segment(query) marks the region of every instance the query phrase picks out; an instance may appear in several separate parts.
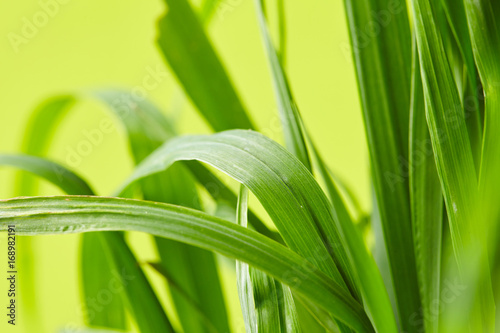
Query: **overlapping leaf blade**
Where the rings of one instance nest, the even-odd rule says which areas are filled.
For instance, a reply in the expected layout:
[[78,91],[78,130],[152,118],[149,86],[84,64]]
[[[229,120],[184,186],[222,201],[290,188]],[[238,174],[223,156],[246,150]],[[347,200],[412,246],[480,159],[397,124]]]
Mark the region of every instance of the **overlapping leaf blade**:
[[439,314],[435,315],[431,310],[433,302],[440,299],[441,262],[443,215],[443,200],[438,176],[425,115],[425,110],[423,92],[418,55],[415,43],[412,88],[412,96],[410,128],[410,192],[413,232],[416,262],[423,310],[422,315],[423,321],[421,326],[425,327],[426,332],[438,332],[439,326]]
[[[245,322],[246,332],[254,333],[263,332],[275,332],[292,333],[301,332],[294,300],[289,287],[282,284],[266,274],[237,260],[236,267],[238,292],[244,318]],[[239,197],[237,211],[237,221],[240,226],[247,228],[248,194],[248,189],[242,184]]]
[[93,197],[75,197],[47,197],[12,199],[0,201],[0,230],[5,230],[9,224],[15,223],[17,232],[24,235],[58,234],[93,231],[116,230],[130,230],[146,232],[158,236],[172,239],[210,250],[219,252],[224,255],[246,262],[287,284],[296,292],[312,300],[339,319],[359,332],[373,332],[370,322],[359,303],[307,260],[281,245],[255,232],[226,221],[213,217],[202,212],[166,204],[128,199]]
[[[459,97],[444,50],[441,36],[436,27],[431,4],[428,0],[412,0],[412,9],[415,20],[415,26],[423,83],[427,120],[442,190],[444,197],[450,225],[451,235],[454,251],[461,277],[471,274],[469,265],[477,260],[477,254],[482,252],[482,248],[486,244],[481,244],[478,230],[474,227],[474,223],[480,215],[478,196],[478,184],[470,142]],[[469,323],[478,331],[491,331],[491,321],[493,317],[493,307],[490,281],[485,281],[477,286],[481,298],[477,301],[470,301],[474,313],[469,318]],[[464,330],[464,325],[458,324],[466,316],[456,315],[456,329]],[[480,271],[489,269],[481,264]]]
[[[145,99],[139,99],[128,93],[116,90],[99,90],[88,93],[62,96],[47,104],[33,115],[33,121],[28,131],[40,123],[47,124],[49,129],[55,123],[59,123],[71,109],[66,104],[60,103],[61,99],[68,99],[74,103],[78,99],[88,98],[102,102],[112,114],[118,118],[125,128],[133,157],[136,162],[140,161],[163,142],[175,134],[168,121],[154,105]],[[225,307],[219,285],[214,259],[211,253],[184,244],[163,239],[158,239],[159,254],[166,260],[169,254],[175,254],[179,260],[172,260],[165,261],[169,266],[171,271],[188,274],[191,278],[182,279],[185,288],[192,291],[206,313],[211,316],[213,321],[218,324],[218,329],[223,331],[228,329]],[[168,172],[146,179],[141,182],[143,193],[145,197],[159,201],[167,201],[192,206],[197,204],[197,195],[193,181],[180,164]],[[188,326],[187,330],[194,332],[205,329],[202,321],[193,319],[196,311],[179,294],[174,291],[173,296],[181,314],[182,322]],[[94,248],[83,243],[82,248],[90,253],[82,252],[83,276],[101,276],[96,271],[105,271],[108,266],[100,267],[97,262],[85,265],[85,261],[91,260],[95,251],[100,252],[101,247]],[[38,149],[44,149],[50,142],[45,138],[50,134],[38,131],[40,138],[28,136],[27,143],[41,141],[46,145],[37,145]],[[213,282],[214,288],[207,289],[201,287],[202,281],[193,277],[205,274],[207,281]],[[92,287],[86,283],[96,286],[94,280],[82,279],[84,292]],[[84,243],[93,235],[84,235],[82,241]],[[98,326],[106,326],[101,322],[93,322]],[[102,283],[107,284],[107,280],[103,276]],[[102,243],[91,241],[97,246]],[[84,296],[85,300],[93,296]],[[260,222],[257,218],[253,220]]]
[[345,0],[345,5],[350,34],[351,43],[369,148],[373,180],[389,262],[396,298],[401,329],[407,332],[415,332],[416,328],[410,322],[410,317],[421,310],[412,237],[408,177],[406,166],[408,162],[409,122],[411,74],[411,38],[406,3],[402,0],[391,1],[385,0],[363,0],[359,1]]
[[[82,267],[90,266],[90,270],[84,271],[82,277],[87,280],[82,284],[86,295],[85,302],[95,302],[96,297],[104,290],[109,291],[110,285],[117,276],[121,287],[112,286],[115,292],[107,304],[100,304],[98,308],[94,308],[88,304],[89,320],[90,325],[121,329],[125,329],[125,317],[121,300],[120,290],[124,290],[123,294],[136,321],[142,332],[173,332],[173,329],[148,281],[121,234],[107,232],[86,234],[83,238],[82,247],[88,246],[88,251],[82,261]],[[84,180],[69,170],[53,162],[33,156],[15,155],[0,155],[0,164],[12,166],[35,174],[51,182],[69,194],[80,194],[93,195],[93,192]],[[95,276],[95,269],[101,269],[99,275]],[[94,260],[95,256],[102,259]],[[115,268],[110,270],[110,264]],[[109,257],[103,261],[102,257]]]

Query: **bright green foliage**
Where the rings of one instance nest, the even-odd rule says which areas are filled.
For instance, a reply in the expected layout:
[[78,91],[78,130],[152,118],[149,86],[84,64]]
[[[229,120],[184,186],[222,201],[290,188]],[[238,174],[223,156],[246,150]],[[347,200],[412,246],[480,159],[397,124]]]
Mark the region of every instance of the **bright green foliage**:
[[[500,205],[496,204],[500,186],[500,112],[500,3],[490,0],[344,0],[352,52],[370,156],[375,208],[370,216],[362,216],[356,197],[331,171],[307,130],[298,107],[287,71],[287,25],[295,23],[286,16],[286,1],[254,0],[256,15],[255,30],[260,33],[281,121],[285,147],[260,134],[239,95],[205,27],[227,3],[222,1],[165,0],[166,12],[157,23],[159,49],[186,96],[216,134],[179,136],[175,124],[150,102],[122,91],[100,90],[55,96],[39,105],[28,124],[21,155],[0,155],[0,165],[14,167],[32,174],[19,174],[15,195],[28,197],[0,200],[0,231],[15,223],[19,235],[82,233],[80,272],[83,302],[91,312],[90,298],[115,277],[121,289],[98,313],[89,313],[86,323],[90,332],[126,331],[135,326],[141,332],[211,333],[234,332],[226,303],[227,294],[220,278],[221,263],[212,251],[234,259],[238,294],[247,333],[398,332],[494,332],[500,318],[500,236]],[[46,154],[59,124],[81,98],[100,102],[124,128],[135,170],[110,197],[98,197],[80,176],[57,163],[41,158]],[[151,233],[160,262],[139,263],[125,237],[130,231]],[[34,282],[37,274],[27,265],[30,276],[20,281],[33,296],[27,299],[32,329],[37,326]],[[38,197],[34,174],[56,185],[70,196]],[[365,241],[378,231],[375,248],[386,253],[387,266],[375,261]],[[165,284],[153,287],[142,268],[148,264],[164,277]],[[269,215],[262,219],[250,207],[250,191]],[[20,249],[28,259],[35,250],[28,240]],[[238,196],[226,182],[228,177],[240,184]],[[158,295],[160,288],[171,309],[167,312]],[[277,41],[273,42],[272,27],[277,27]],[[346,200],[356,207],[352,215]]]

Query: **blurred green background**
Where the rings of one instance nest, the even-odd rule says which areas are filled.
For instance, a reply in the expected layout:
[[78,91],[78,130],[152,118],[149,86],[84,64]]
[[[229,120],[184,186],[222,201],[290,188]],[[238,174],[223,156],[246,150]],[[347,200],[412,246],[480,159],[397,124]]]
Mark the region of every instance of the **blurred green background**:
[[[54,94],[106,87],[131,89],[145,86],[143,80],[153,71],[160,74],[158,86],[147,91],[147,96],[178,121],[182,133],[208,133],[208,129],[191,105],[183,103],[176,80],[170,73],[155,44],[157,19],[166,9],[162,1],[70,0],[53,8],[54,1],[25,0],[18,2],[0,2],[0,73],[2,81],[0,104],[0,152],[19,152],[26,122],[36,105]],[[371,209],[368,156],[352,62],[345,46],[349,43],[342,1],[319,0],[310,2],[286,1],[287,43],[287,69],[293,91],[306,124],[330,167],[356,191],[365,210]],[[254,121],[265,135],[282,142],[271,82],[257,24],[253,2],[249,0],[222,0],[207,30]],[[78,273],[78,235],[36,237],[36,286],[39,314],[43,324],[36,332],[54,332],[68,324],[81,325]],[[68,152],[85,138],[83,132],[98,128],[100,121],[109,117],[97,103],[86,102],[77,104],[77,109],[60,127],[49,153],[50,158],[73,168],[90,182],[99,195],[108,195],[131,172],[132,165],[124,135],[119,127],[105,135],[102,143],[93,147],[92,152],[75,165],[68,165]],[[12,43],[15,34],[22,36],[27,23],[39,19],[44,7],[51,8],[53,15],[33,31],[32,36],[16,47]],[[12,198],[15,173],[11,169],[0,168],[0,198]],[[26,323],[31,320],[21,310],[18,314],[18,325],[13,329],[1,313],[0,332],[27,332]],[[134,244],[141,258],[154,257],[153,249],[142,247],[141,235],[134,235]],[[0,270],[6,272],[5,234],[0,237]],[[0,309],[5,307],[7,285],[3,277],[0,281]],[[40,189],[43,195],[63,194],[53,186],[43,183]],[[233,325],[241,332],[242,322],[237,315]],[[229,312],[236,314],[241,310],[235,302]],[[229,269],[226,274],[228,284],[234,283]],[[19,275],[24,273],[20,264]],[[199,7],[199,0],[192,4]]]

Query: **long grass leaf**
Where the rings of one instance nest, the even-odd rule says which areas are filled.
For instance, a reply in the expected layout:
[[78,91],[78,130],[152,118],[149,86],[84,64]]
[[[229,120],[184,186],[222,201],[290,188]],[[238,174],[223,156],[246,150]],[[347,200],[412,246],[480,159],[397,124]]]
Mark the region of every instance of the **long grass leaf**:
[[397,310],[402,331],[414,333],[416,329],[409,319],[421,310],[412,235],[409,193],[409,183],[407,170],[408,158],[410,93],[411,87],[411,38],[406,3],[402,0],[391,1],[387,0],[363,0],[359,1],[345,0],[345,5],[351,41],[351,50],[355,65],[370,156],[373,180],[391,275],[395,291]]
[[271,70],[274,88],[284,134],[286,146],[290,152],[294,155],[311,171],[311,165],[302,127],[301,126],[300,116],[298,108],[292,96],[286,76],[281,66],[279,58],[271,40],[262,7],[263,0],[254,0],[256,8],[258,20],[264,45]]
[[130,230],[146,232],[158,236],[168,238],[198,246],[245,262],[263,271],[291,287],[296,292],[310,299],[359,332],[373,332],[371,325],[360,304],[356,301],[336,283],[324,274],[307,260],[292,251],[256,232],[219,219],[198,211],[166,204],[118,198],[113,198],[73,196],[74,197],[46,197],[13,199],[0,201],[0,230],[7,230],[8,225],[15,224],[17,233],[26,235],[59,234],[94,231],[115,230]]
[[177,160],[197,160],[207,163],[228,174],[233,178],[246,185],[259,199],[279,230],[286,244],[301,254],[341,285],[346,285],[336,266],[345,268],[347,264],[346,249],[334,223],[330,204],[321,189],[307,169],[286,150],[273,141],[256,132],[235,130],[209,136],[198,136],[177,138],[170,141],[161,147],[141,163],[134,173],[122,187],[118,193],[123,192],[132,182],[166,169]]
[[[92,303],[100,292],[108,287],[109,283],[114,277],[109,267],[111,263],[106,256],[102,255],[104,251],[100,234],[88,234],[83,237],[81,244],[81,252],[85,254],[81,261],[81,267],[83,295],[83,300],[87,308],[87,314],[85,319],[88,321],[89,326],[94,326],[118,329],[126,329],[125,313],[121,295],[114,295],[108,303],[95,305]],[[27,155],[0,155],[0,165],[6,165],[29,172],[52,183],[68,194],[79,195],[92,195],[95,193],[82,178],[74,173],[58,164],[45,159]],[[95,273],[97,271],[101,272],[97,277]],[[43,148],[43,145],[39,145],[38,148]],[[30,183],[26,182],[23,184],[27,185]]]
[[[206,325],[206,320],[198,315],[200,308],[204,314],[215,326],[218,331],[224,332],[229,330],[227,315],[215,259],[212,253],[201,249],[167,239],[156,237],[155,241],[163,268],[179,283],[180,287],[187,292],[190,298],[194,299],[199,308],[193,307],[192,302],[176,289],[171,289],[171,294],[184,331],[189,332],[207,332],[211,328]],[[97,95],[120,120],[125,126],[134,160],[138,163],[165,141],[174,136],[175,132],[170,126],[168,121],[154,105],[144,100],[135,100],[128,94],[110,91],[101,91]],[[196,209],[201,209],[194,179],[183,165],[177,165],[172,168],[142,181],[141,188],[144,198],[148,200],[176,204]],[[130,99],[129,106],[123,102],[117,107],[115,100],[126,100]],[[205,276],[202,281],[198,276]],[[212,288],[205,288],[208,284]]]
[[[282,284],[266,274],[237,260],[236,266],[238,293],[245,323],[246,331],[251,333],[264,332],[282,332],[284,333],[301,332],[294,301],[289,287]],[[246,228],[248,223],[248,190],[243,184],[241,186],[237,209],[237,221],[239,225]]]
[[441,261],[443,201],[440,184],[437,172],[425,115],[425,108],[418,56],[415,43],[414,56],[412,90],[411,118],[410,123],[410,163],[409,170],[413,233],[415,248],[415,253],[422,306],[423,325],[427,332],[438,332],[439,326],[439,315],[432,311],[432,307],[440,298]]
[[[462,279],[469,280],[464,276],[470,273],[467,267],[474,260],[475,253],[480,253],[485,245],[480,243],[478,230],[474,228],[474,222],[480,214],[478,196],[478,185],[473,156],[460,100],[444,50],[441,36],[436,26],[431,3],[427,0],[412,0],[412,9],[415,19],[415,26],[423,83],[427,120],[442,190],[444,197],[450,225],[451,235],[455,255]],[[481,299],[474,307],[474,315],[469,319],[475,330],[480,331],[484,328],[487,332],[493,309],[491,302],[485,301],[491,296],[491,283],[479,284]],[[466,318],[459,314],[457,323]],[[462,330],[464,325],[456,325]]]
[[[82,267],[91,266],[89,270],[82,271],[84,293],[89,315],[88,319],[90,325],[122,329],[126,328],[121,297],[112,296],[111,302],[105,304],[91,305],[104,289],[109,291],[111,282],[117,277],[124,291],[124,295],[136,321],[142,332],[173,332],[173,329],[149,283],[121,234],[108,232],[87,234],[83,237],[82,247],[90,247],[82,261]],[[12,166],[30,172],[51,182],[69,194],[80,194],[93,195],[94,193],[84,180],[69,170],[53,162],[38,157],[19,155],[0,155],[0,164]],[[99,269],[99,276],[95,276],[95,269]],[[109,269],[111,264],[115,269]],[[95,261],[94,257],[101,257]],[[117,288],[113,285],[113,291]],[[107,256],[108,260],[102,259]]]

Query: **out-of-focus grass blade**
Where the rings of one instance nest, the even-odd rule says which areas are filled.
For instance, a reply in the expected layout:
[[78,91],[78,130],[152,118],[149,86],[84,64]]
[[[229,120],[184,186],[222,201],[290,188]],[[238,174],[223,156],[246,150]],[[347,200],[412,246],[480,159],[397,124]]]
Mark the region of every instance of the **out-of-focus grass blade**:
[[[45,154],[48,147],[48,142],[50,142],[63,115],[75,104],[76,100],[72,95],[62,95],[48,99],[39,105],[34,112],[34,116],[31,117],[27,126],[30,130],[25,133],[21,149],[22,152],[30,155],[41,156]],[[16,189],[17,195],[32,195],[36,190],[36,183],[30,175],[25,173],[20,173],[16,179]]]
[[[168,239],[157,237],[155,240],[163,268],[177,281],[182,289],[186,291],[215,326],[218,331],[223,332],[229,331],[226,310],[214,256],[210,252]],[[167,120],[155,106],[145,100],[139,101],[129,101],[135,105],[135,109],[129,106],[127,115],[123,116],[123,104],[120,110],[113,101],[132,97],[126,94],[108,91],[99,93],[98,97],[118,116],[127,129],[130,145],[135,161],[139,162],[164,142],[175,135],[174,130],[169,125]],[[194,180],[183,165],[176,165],[169,170],[145,179],[141,183],[141,188],[145,199],[160,202],[166,202],[196,209],[201,209]],[[174,288],[171,293],[179,317],[185,332],[207,332],[209,328],[203,318],[198,315],[199,310],[193,307],[192,302]],[[203,275],[203,279],[198,278]]]
[[[484,91],[485,113],[485,122],[481,163],[479,175],[479,183],[480,201],[483,223],[480,225],[482,240],[488,243],[490,250],[490,255],[494,258],[498,248],[500,225],[500,208],[491,199],[498,197],[500,182],[498,172],[500,168],[500,146],[498,142],[498,134],[500,130],[500,92],[500,60],[498,56],[500,49],[500,3],[496,1],[488,1],[480,0],[476,1],[464,0],[469,30],[471,37],[474,56]],[[489,283],[487,270],[479,270],[480,275],[475,282],[481,284]],[[481,265],[487,265],[487,255],[482,255],[481,260]],[[498,288],[498,279],[494,278],[495,288]],[[499,323],[496,323],[498,331]]]
[[[88,320],[90,325],[122,329],[126,329],[125,316],[120,294],[113,295],[111,301],[107,304],[99,304],[98,308],[93,308],[89,303],[103,290],[109,290],[111,282],[118,277],[128,303],[136,321],[142,332],[174,332],[154,292],[132,253],[128,248],[122,235],[118,233],[108,232],[104,233],[88,233],[83,238],[82,247],[91,247],[82,261],[82,267],[91,266],[90,270],[82,271],[82,277],[86,280],[83,284],[89,316]],[[91,196],[95,194],[84,180],[69,170],[53,162],[33,156],[15,155],[0,155],[0,164],[12,166],[30,172],[51,182],[69,194],[82,194]],[[99,269],[99,279],[95,274],[95,269]],[[101,258],[109,256],[107,261]],[[110,264],[115,268],[110,270]]]
[[[30,121],[32,131],[24,134],[21,150],[23,153],[33,155],[43,155],[43,149],[46,145],[44,140],[49,140],[53,132],[53,128],[57,126],[57,121],[51,121],[51,117],[58,118],[61,112],[62,113],[74,104],[74,99],[70,96],[58,96],[39,105],[36,113],[41,115],[41,119],[31,118]],[[20,300],[23,304],[25,315],[32,319],[27,323],[31,330],[35,330],[42,322],[37,310],[37,293],[34,289],[36,273],[34,266],[34,256],[32,238],[28,237],[20,237],[18,241],[18,260],[23,268],[23,275],[19,277],[19,282],[20,288],[24,291],[20,296]],[[36,184],[35,177],[27,173],[23,172],[16,175],[15,188],[15,196],[23,196],[34,195],[37,189]],[[49,133],[46,135],[39,135],[44,132]],[[30,140],[33,138],[37,138],[37,140]],[[35,123],[40,125],[34,126]]]
[[466,73],[463,101],[462,101],[465,114],[465,118],[468,130],[476,166],[479,166],[479,162],[481,157],[481,149],[483,124],[480,108],[479,95],[482,91],[480,83],[477,79],[478,75],[474,60],[470,36],[463,1],[441,0],[442,5],[446,14],[447,19],[455,40],[457,44],[465,66]]
[[[444,197],[450,225],[452,243],[461,276],[464,282],[468,280],[467,276],[476,273],[471,271],[471,265],[481,259],[476,256],[482,252],[482,247],[487,245],[482,243],[479,237],[481,233],[476,224],[482,212],[479,208],[478,191],[478,186],[472,151],[459,97],[443,47],[441,35],[437,29],[431,5],[429,0],[412,0],[412,9],[415,19],[415,29],[419,53],[423,83],[427,120],[442,190]],[[467,303],[459,302],[454,305],[458,308],[472,306],[473,313],[469,316],[456,312],[454,322],[459,323],[467,318],[475,331],[491,332],[491,321],[494,316],[494,306],[492,301],[491,282],[486,281],[478,285],[479,300]],[[480,264],[475,271],[483,272],[488,269],[486,265]],[[468,326],[457,324],[457,329],[462,330]]]
[[148,264],[152,267],[165,278],[167,282],[171,289],[175,289],[178,292],[183,295],[185,300],[190,303],[192,308],[196,310],[198,315],[204,322],[208,331],[213,333],[217,333],[218,331],[214,324],[210,320],[210,318],[208,318],[195,299],[193,299],[188,291],[182,288],[181,284],[177,281],[165,270],[164,266],[158,263],[154,263],[148,262]]
[[[266,274],[237,260],[236,265],[238,292],[244,318],[245,322],[246,332],[252,333],[265,332],[274,332],[293,333],[301,331],[299,324],[294,301],[288,286],[283,285]],[[237,211],[237,221],[240,226],[247,228],[248,196],[248,189],[242,184],[239,197]]]
[[[138,162],[167,139],[175,135],[168,121],[154,105],[145,100],[138,100],[131,95],[122,91],[110,90],[102,90],[76,95],[72,99],[85,98],[96,99],[106,105],[108,110],[118,118],[126,129],[128,139],[134,160]],[[160,255],[165,259],[166,253],[171,251],[177,256],[167,262],[172,267],[176,267],[172,271],[185,273],[189,278],[182,279],[183,284],[196,295],[207,315],[211,315],[221,331],[227,330],[227,318],[220,288],[201,288],[199,284],[214,282],[214,286],[219,284],[213,256],[211,253],[179,243],[158,238]],[[191,206],[195,204],[197,195],[193,182],[181,165],[177,165],[166,174],[157,175],[141,182],[143,193],[147,198],[159,201],[173,200],[178,197],[184,205]],[[173,295],[178,306],[185,308],[179,310],[181,321],[189,326],[187,330],[193,332],[201,331],[203,324],[191,318],[191,308],[174,290]],[[50,111],[36,112],[33,117],[40,122],[45,122],[49,124],[60,121],[69,109],[65,108],[63,113],[54,107]],[[82,252],[83,269],[82,274],[85,276],[102,277],[102,274],[95,274],[95,270],[106,270],[106,267],[100,268],[95,264],[84,263],[94,257],[93,253]],[[91,286],[85,286],[90,279],[82,279],[84,291],[90,290]],[[93,247],[82,244],[82,251],[92,251]],[[205,275],[204,283],[192,276]],[[84,244],[92,234],[82,236]],[[102,283],[107,284],[107,279],[103,279]],[[92,323],[96,325],[105,326],[101,323]],[[54,109],[58,117],[53,116]],[[37,122],[31,124],[36,127]],[[36,142],[36,137],[31,139]],[[101,251],[98,247],[95,251]],[[44,133],[39,133],[43,137]],[[48,140],[44,143],[48,145]]]
[[160,332],[173,333],[174,330],[165,313],[155,293],[148,280],[125,241],[123,233],[111,232],[103,233],[103,244],[110,255],[111,261],[115,269],[120,275],[122,284],[126,286],[126,295],[127,302],[135,319],[141,333],[155,333]]
[[497,197],[500,180],[497,173],[500,168],[500,145],[498,145],[498,135],[500,127],[500,95],[499,91],[500,83],[500,60],[498,56],[500,49],[500,6],[498,2],[481,0],[477,1],[464,0],[475,59],[484,90],[485,104],[485,124],[483,146],[479,183],[483,213],[485,220],[485,228],[494,221],[500,221],[500,208],[491,202],[491,198]]
[[218,131],[235,128],[250,129],[254,127],[247,114],[244,107],[233,86],[229,77],[197,17],[186,0],[166,0],[168,11],[165,16],[161,18],[158,24],[159,35],[158,44],[165,58],[187,93],[201,114],[214,130]]
[[222,6],[227,6],[227,4],[221,3],[223,1],[217,0],[205,0],[203,3],[199,12],[199,16],[201,21],[205,23],[206,23],[210,22],[217,9],[222,10]]
[[[118,198],[72,196],[74,197],[46,197],[0,200],[0,230],[5,231],[9,224],[16,224],[16,233],[24,235],[59,234],[80,232],[114,230],[130,230],[146,232],[158,236],[172,239],[211,250],[247,263],[263,271],[291,287],[296,292],[316,303],[358,332],[374,332],[369,320],[359,303],[355,300],[336,283],[307,260],[284,246],[256,232],[198,211],[167,204]],[[140,302],[142,306],[151,302]],[[149,319],[153,318],[152,312]]]
[[147,176],[164,170],[177,160],[198,160],[211,165],[247,186],[259,199],[280,232],[286,244],[291,248],[301,254],[341,285],[346,286],[336,266],[347,267],[348,263],[343,239],[339,237],[338,230],[334,222],[330,203],[310,173],[302,164],[280,145],[260,134],[250,131],[233,130],[209,136],[198,136],[175,138],[165,144],[144,160],[121,189],[121,193],[133,182]]
[[425,331],[431,333],[437,333],[439,328],[439,313],[436,315],[432,308],[436,300],[440,300],[440,291],[441,265],[443,200],[438,176],[425,115],[425,109],[422,84],[416,44],[414,44],[414,51],[412,89],[412,99],[410,115],[410,164],[409,168],[410,186],[410,194],[412,214],[413,236],[420,292],[423,309],[422,313],[423,321],[421,327],[425,327]]
[[401,329],[406,332],[415,332],[416,328],[411,323],[410,317],[421,311],[412,235],[409,193],[409,181],[405,166],[408,162],[409,120],[411,82],[411,37],[406,4],[404,0],[391,1],[387,0],[344,0],[349,28],[353,58],[355,65],[369,149],[374,185],[385,243],[396,297]]
[[[103,235],[99,233],[84,235],[80,244],[80,251],[81,255],[80,264],[80,281],[82,288],[82,295],[83,301],[86,306],[86,319],[88,326],[112,328],[123,330],[127,329],[127,323],[124,306],[124,300],[121,291],[124,290],[122,283],[129,283],[129,281],[123,281],[116,277],[120,276],[113,267],[113,262],[114,258],[111,257],[104,243],[109,240],[109,235]],[[98,297],[106,293],[110,299],[103,303],[98,300]],[[129,257],[128,260],[133,259],[135,264],[135,257]],[[95,272],[99,272],[98,276]],[[111,292],[110,287],[113,288]]]
[[[86,254],[82,261],[82,285],[84,292],[84,301],[87,307],[87,315],[86,319],[89,325],[94,326],[106,327],[120,329],[125,329],[126,325],[124,308],[120,294],[113,297],[109,303],[98,305],[99,309],[93,308],[89,302],[91,298],[95,298],[99,292],[108,286],[113,277],[109,268],[110,262],[103,254],[103,248],[100,235],[96,234],[88,234],[83,237],[82,244],[82,251]],[[68,194],[79,195],[94,195],[93,191],[82,178],[58,164],[41,158],[27,155],[0,155],[0,165],[8,165],[31,173],[43,178],[59,187]],[[96,280],[95,270],[100,272]],[[37,148],[44,149],[43,145],[39,145]],[[33,181],[23,183],[27,185]]]
[[301,126],[300,116],[298,108],[292,96],[286,76],[281,66],[279,58],[273,45],[270,37],[265,17],[263,11],[263,0],[254,0],[262,38],[266,51],[272,76],[274,88],[284,134],[287,149],[294,155],[311,171],[311,165],[302,127]]
[[32,173],[52,183],[68,194],[93,195],[93,191],[83,179],[74,173],[62,166],[58,164],[42,158],[28,155],[12,155],[0,154],[0,165],[6,165]]

